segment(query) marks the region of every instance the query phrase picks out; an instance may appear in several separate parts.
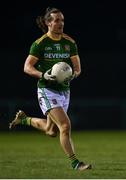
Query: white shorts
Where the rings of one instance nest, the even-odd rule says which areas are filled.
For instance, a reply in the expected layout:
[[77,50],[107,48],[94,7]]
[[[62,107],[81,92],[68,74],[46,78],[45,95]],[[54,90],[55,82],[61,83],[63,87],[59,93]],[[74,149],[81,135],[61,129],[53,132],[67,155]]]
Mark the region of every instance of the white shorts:
[[67,112],[69,104],[70,96],[70,90],[64,91],[56,91],[51,89],[43,88],[38,88],[38,97],[39,105],[44,115],[46,115],[49,110],[53,108],[60,107],[62,107],[63,108],[65,112]]

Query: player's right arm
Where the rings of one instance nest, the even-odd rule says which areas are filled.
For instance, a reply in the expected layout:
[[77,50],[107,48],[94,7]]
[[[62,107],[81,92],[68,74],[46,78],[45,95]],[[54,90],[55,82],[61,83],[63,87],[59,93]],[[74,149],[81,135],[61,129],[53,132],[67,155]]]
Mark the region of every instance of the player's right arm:
[[39,58],[36,57],[32,55],[28,55],[28,56],[25,62],[24,67],[24,71],[26,74],[30,74],[29,75],[40,79],[40,77],[41,79],[43,75],[44,79],[51,81],[55,81],[56,79],[56,77],[50,74],[51,70],[52,69],[47,70],[44,74],[40,71],[38,71],[35,67],[35,65],[39,59]]
[[25,73],[30,75],[31,76],[38,78],[38,79],[43,78],[47,80],[52,81],[56,80],[56,77],[52,75],[51,74],[51,69],[49,69],[45,72],[42,72],[35,68],[35,64],[40,60],[41,56],[42,47],[41,46],[38,41],[34,41],[36,42],[32,42],[34,43],[31,45],[29,54],[25,61],[24,66],[24,71]]
[[35,65],[38,61],[39,59],[36,57],[32,55],[28,55],[28,57],[27,57],[25,62],[24,65],[24,72],[29,75],[37,78],[41,78],[42,76],[42,72],[38,71],[35,67]]

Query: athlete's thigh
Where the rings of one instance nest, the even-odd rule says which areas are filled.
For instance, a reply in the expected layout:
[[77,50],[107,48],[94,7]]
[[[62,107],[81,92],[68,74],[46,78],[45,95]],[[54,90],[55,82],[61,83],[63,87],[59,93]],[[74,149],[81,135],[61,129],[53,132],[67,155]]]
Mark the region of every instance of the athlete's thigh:
[[52,119],[49,113],[47,115],[47,127],[51,127],[53,123],[54,124],[56,125],[54,126],[58,126],[56,124]]
[[70,120],[68,116],[65,111],[64,111],[62,107],[56,107],[58,108],[51,109],[49,113],[50,118],[51,116],[52,121],[54,121],[57,126],[60,127],[61,127],[61,126],[66,124],[70,126]]

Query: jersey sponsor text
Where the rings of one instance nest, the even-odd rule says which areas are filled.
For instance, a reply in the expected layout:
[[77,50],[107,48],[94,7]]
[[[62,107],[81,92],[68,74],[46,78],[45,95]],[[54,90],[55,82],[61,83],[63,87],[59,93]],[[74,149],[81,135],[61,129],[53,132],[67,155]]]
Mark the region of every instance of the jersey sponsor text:
[[70,58],[70,54],[68,53],[44,53],[44,58],[50,58],[48,59],[52,58],[55,59],[53,58],[58,59],[56,58],[61,58],[65,59],[66,58]]

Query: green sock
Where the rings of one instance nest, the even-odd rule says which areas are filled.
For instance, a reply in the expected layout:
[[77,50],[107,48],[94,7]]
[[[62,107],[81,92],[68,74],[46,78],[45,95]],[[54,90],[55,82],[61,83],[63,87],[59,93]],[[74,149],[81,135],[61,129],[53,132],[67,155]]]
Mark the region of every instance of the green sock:
[[21,119],[21,123],[22,125],[26,125],[30,126],[31,124],[31,119],[33,118],[29,117],[25,117]]
[[71,160],[71,163],[73,170],[79,162],[79,160],[77,159],[75,154],[74,154],[68,158]]

